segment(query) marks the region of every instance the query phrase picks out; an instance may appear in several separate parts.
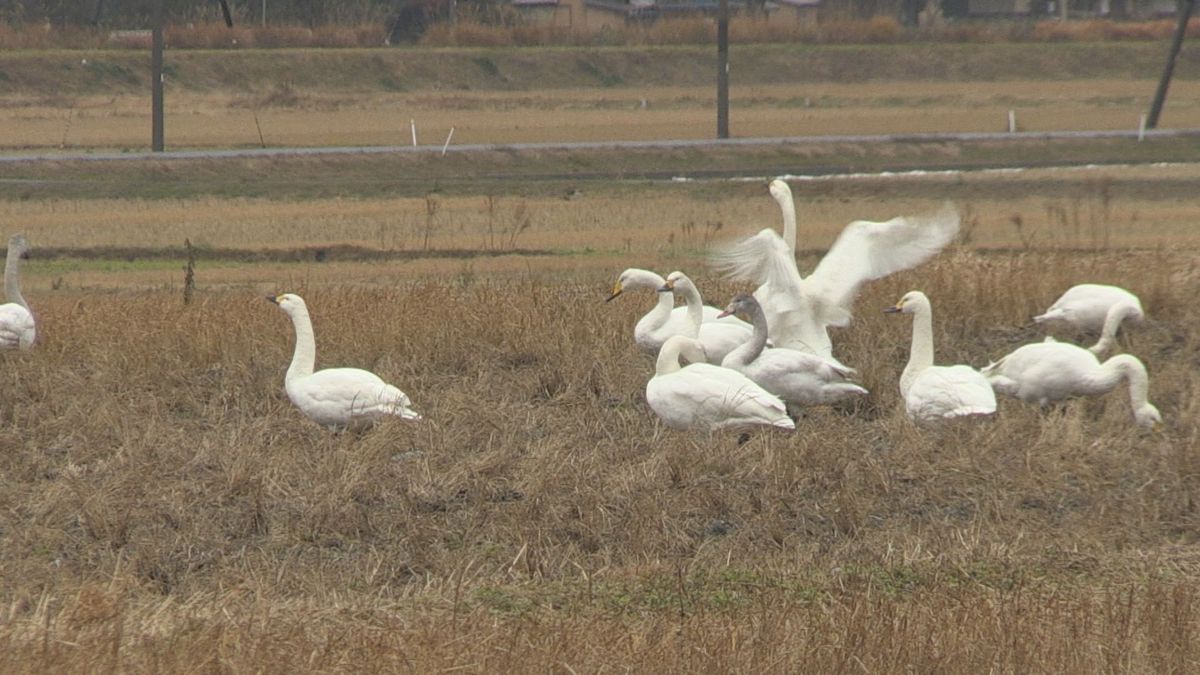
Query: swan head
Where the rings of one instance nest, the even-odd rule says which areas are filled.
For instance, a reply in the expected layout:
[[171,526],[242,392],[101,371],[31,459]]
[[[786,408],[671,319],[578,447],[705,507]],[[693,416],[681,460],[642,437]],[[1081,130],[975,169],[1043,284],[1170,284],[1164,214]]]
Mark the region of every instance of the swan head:
[[721,318],[733,315],[741,317],[753,315],[755,309],[759,307],[758,301],[751,294],[737,294],[730,302],[725,309],[717,317]]
[[622,294],[626,290],[643,288],[657,290],[663,285],[664,281],[660,275],[647,270],[635,268],[630,268],[623,271],[615,283],[611,294],[605,301],[611,301]]
[[1158,410],[1154,405],[1147,402],[1134,411],[1135,422],[1142,427],[1154,430],[1158,430],[1162,424],[1162,417]]
[[660,292],[672,292],[689,288],[692,284],[690,278],[680,271],[674,271],[669,274],[666,279],[664,284],[657,290]]
[[883,313],[915,313],[921,310],[930,308],[930,303],[927,296],[923,293],[919,291],[911,291],[906,294],[893,306],[884,309]]
[[777,202],[785,199],[791,198],[792,194],[789,186],[787,182],[780,178],[776,178],[770,182],[768,188],[771,195]]
[[17,251],[17,256],[21,259],[28,259],[30,256],[30,250],[27,242],[24,236],[20,234],[16,234],[11,237],[8,244],[8,249],[11,251]]
[[306,309],[306,305],[303,299],[299,295],[288,293],[271,296],[266,296],[267,300],[277,305],[287,313],[290,314],[299,309]]

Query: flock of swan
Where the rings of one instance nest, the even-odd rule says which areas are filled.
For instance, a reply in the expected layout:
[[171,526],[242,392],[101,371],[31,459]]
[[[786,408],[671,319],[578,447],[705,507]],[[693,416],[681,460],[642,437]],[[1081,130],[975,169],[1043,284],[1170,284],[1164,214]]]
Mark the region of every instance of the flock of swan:
[[[792,430],[802,407],[834,403],[868,393],[851,379],[855,371],[834,358],[828,327],[850,324],[854,299],[864,283],[925,262],[956,237],[960,218],[949,205],[933,215],[895,218],[885,222],[856,221],[848,224],[811,274],[803,278],[795,264],[796,209],[788,183],[776,178],[768,189],[782,211],[783,234],[768,227],[715,253],[713,264],[732,278],[757,284],[753,294],[737,294],[723,310],[705,305],[696,284],[679,270],[663,277],[651,271],[631,268],[621,273],[608,300],[637,289],[657,292],[658,302],[633,327],[636,347],[656,355],[655,372],[646,385],[646,402],[668,427],[681,429],[716,429],[762,425]],[[885,312],[913,314],[910,358],[898,381],[907,414],[918,424],[962,416],[991,415],[996,411],[996,392],[1041,405],[1071,397],[1102,394],[1127,381],[1136,424],[1150,427],[1162,422],[1158,410],[1148,402],[1148,375],[1140,359],[1123,353],[1100,363],[1098,357],[1116,346],[1115,335],[1123,320],[1140,321],[1145,317],[1137,297],[1118,287],[1086,284],[1071,288],[1034,321],[1066,321],[1085,331],[1100,331],[1099,341],[1089,349],[1053,340],[1023,346],[979,371],[967,365],[935,365],[931,301],[921,291],[911,291]],[[295,336],[294,355],[285,377],[285,390],[292,403],[306,416],[324,427],[339,428],[368,424],[385,415],[420,420],[407,394],[369,371],[353,368],[315,369],[315,337],[307,306],[301,297],[290,293],[267,297],[292,319]],[[20,290],[19,267],[30,251],[24,236],[9,239],[5,269],[6,304],[0,305],[0,349],[30,349],[36,337],[35,318]],[[683,298],[685,306],[675,307],[675,296]]]
[[[635,324],[634,337],[638,348],[657,354],[655,372],[646,385],[646,401],[663,422],[673,428],[715,429],[761,425],[793,429],[799,407],[831,403],[868,393],[850,380],[855,371],[834,358],[828,327],[849,325],[854,298],[864,283],[925,262],[956,237],[960,218],[949,205],[933,215],[900,217],[884,222],[856,221],[848,224],[811,274],[802,278],[795,260],[796,225],[795,206],[788,183],[776,178],[768,189],[782,211],[783,234],[768,227],[713,254],[714,265],[732,278],[757,284],[753,294],[736,295],[722,313],[705,305],[693,281],[677,270],[664,278],[648,270],[628,269],[620,274],[609,301],[634,288],[659,291],[658,304]],[[1098,357],[1114,347],[1117,330],[1124,320],[1140,322],[1145,316],[1134,294],[1113,286],[1082,284],[1067,291],[1034,322],[1065,321],[1084,331],[1100,331],[1100,340],[1089,349],[1052,340],[1023,346],[979,371],[968,365],[935,365],[931,301],[922,291],[911,291],[884,312],[913,315],[910,357],[898,381],[908,417],[921,424],[959,417],[993,415],[997,409],[996,392],[1042,406],[1071,397],[1103,394],[1127,382],[1135,423],[1151,428],[1162,421],[1159,412],[1148,400],[1148,375],[1140,359],[1123,353],[1100,363]],[[677,309],[668,294],[681,296],[687,305]]]

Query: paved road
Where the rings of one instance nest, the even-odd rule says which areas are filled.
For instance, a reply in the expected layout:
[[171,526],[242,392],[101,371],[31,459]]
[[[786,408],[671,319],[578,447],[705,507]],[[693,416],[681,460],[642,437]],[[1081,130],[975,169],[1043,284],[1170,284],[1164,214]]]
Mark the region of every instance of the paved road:
[[[805,144],[872,143],[913,143],[1011,141],[1051,141],[1081,139],[1135,139],[1140,136],[1138,130],[1111,130],[1106,131],[1006,132],[935,134],[853,135],[752,138],[590,142],[560,143],[472,144],[448,146],[445,151],[455,153],[538,150],[616,150],[706,148]],[[191,150],[161,152],[84,152],[0,155],[0,165],[28,162],[61,161],[126,161],[188,159],[227,159],[286,156],[314,156],[344,154],[443,153],[442,145],[412,146],[312,147],[251,148],[220,150]],[[1144,137],[1153,139],[1200,136],[1200,129],[1152,130],[1144,132]]]

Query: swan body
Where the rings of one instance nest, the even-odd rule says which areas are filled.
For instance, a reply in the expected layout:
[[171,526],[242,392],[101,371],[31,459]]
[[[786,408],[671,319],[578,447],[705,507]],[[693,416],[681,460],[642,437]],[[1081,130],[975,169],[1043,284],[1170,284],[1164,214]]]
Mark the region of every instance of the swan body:
[[1069,323],[1081,330],[1091,332],[1100,331],[1099,341],[1087,349],[1098,356],[1114,346],[1116,333],[1124,320],[1140,323],[1145,317],[1140,301],[1136,295],[1120,287],[1100,284],[1080,284],[1069,289],[1050,306],[1045,313],[1036,316],[1032,319],[1038,323],[1059,320]]
[[19,274],[20,261],[29,256],[29,247],[24,237],[18,234],[11,237],[8,244],[4,276],[5,293],[8,303],[0,305],[0,350],[15,349],[30,349],[36,337],[35,320],[21,292]]
[[741,372],[766,390],[790,404],[809,405],[834,403],[851,396],[866,394],[868,390],[845,380],[854,371],[835,360],[788,348],[766,348],[768,330],[765,314],[754,296],[742,294],[734,297],[725,310],[727,314],[740,314],[749,318],[753,326],[752,338],[725,356],[721,366]]
[[[688,307],[675,307],[673,295],[659,294],[656,306],[641,318],[634,327],[635,342],[642,351],[657,353],[666,339],[674,335],[689,334]],[[667,281],[661,276],[649,270],[630,268],[623,271],[615,284],[612,293],[606,300],[611,301],[628,290],[641,289],[659,290]],[[720,310],[714,307],[702,306],[702,324],[718,320]],[[737,320],[721,319],[722,323],[742,324]]]
[[958,234],[959,216],[949,204],[930,216],[897,217],[885,222],[855,221],[847,225],[818,265],[807,278],[802,278],[795,262],[796,226],[794,200],[786,182],[777,179],[770,184],[770,191],[780,207],[784,223],[783,236],[769,227],[714,254],[714,264],[733,278],[751,281],[759,285],[754,294],[765,311],[771,338],[777,347],[786,347],[827,357],[832,356],[832,345],[827,330],[829,326],[846,326],[850,321],[853,301],[863,283],[922,263],[945,247]]
[[664,294],[671,293],[680,295],[685,299],[688,312],[688,330],[683,334],[698,340],[703,348],[708,362],[715,365],[721,364],[726,355],[751,338],[753,332],[752,327],[739,319],[735,323],[713,322],[703,323],[701,313],[704,306],[700,292],[690,278],[679,270],[669,274],[659,291]]
[[[679,429],[717,429],[762,425],[794,430],[794,422],[788,417],[784,403],[739,372],[704,362],[705,352],[698,340],[684,336],[673,336],[667,340],[658,354],[655,374],[646,385],[646,398],[649,405],[668,427]],[[682,368],[679,360],[682,356],[693,363]]]
[[900,391],[905,400],[906,411],[910,418],[919,422],[974,415],[990,415],[996,411],[996,399],[991,384],[981,373],[966,365],[934,366],[934,356],[931,303],[922,292],[914,291],[907,293],[894,307],[886,308],[885,312],[913,313],[913,329],[909,360],[900,378]]
[[1159,410],[1147,400],[1149,384],[1148,375],[1143,363],[1134,356],[1123,354],[1112,357],[1101,363],[1093,351],[1069,343],[1055,342],[1052,338],[1047,341],[1023,346],[982,370],[997,392],[1041,405],[1075,396],[1101,395],[1119,386],[1122,381],[1127,382],[1135,422],[1141,426],[1152,427],[1162,421]]
[[293,293],[268,298],[292,318],[296,334],[296,345],[293,359],[285,377],[285,390],[290,400],[305,415],[322,426],[337,428],[370,424],[379,417],[393,415],[410,420],[418,420],[422,417],[411,408],[411,401],[405,393],[369,371],[353,368],[333,368],[314,371],[315,355],[315,340],[310,317],[304,300]]

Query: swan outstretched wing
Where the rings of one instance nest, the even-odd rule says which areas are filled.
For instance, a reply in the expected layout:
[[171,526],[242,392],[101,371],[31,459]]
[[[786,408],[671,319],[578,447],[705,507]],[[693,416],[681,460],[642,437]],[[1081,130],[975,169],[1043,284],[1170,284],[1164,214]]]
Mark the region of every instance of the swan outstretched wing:
[[752,282],[770,288],[769,296],[772,306],[763,308],[777,312],[792,311],[802,308],[802,281],[792,252],[782,237],[772,229],[767,228],[750,237],[726,244],[713,253],[711,259],[715,268],[731,278]]
[[959,229],[960,218],[953,206],[947,203],[934,215],[897,217],[885,222],[855,221],[846,226],[834,244],[805,282],[809,293],[827,303],[848,311],[860,286],[864,283],[919,264],[933,256],[953,240]]

